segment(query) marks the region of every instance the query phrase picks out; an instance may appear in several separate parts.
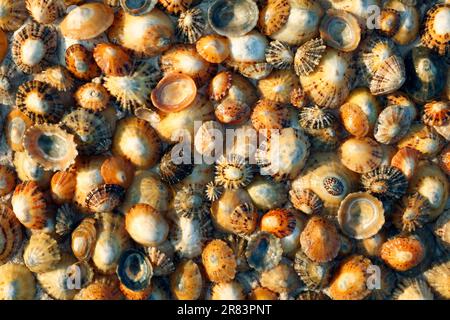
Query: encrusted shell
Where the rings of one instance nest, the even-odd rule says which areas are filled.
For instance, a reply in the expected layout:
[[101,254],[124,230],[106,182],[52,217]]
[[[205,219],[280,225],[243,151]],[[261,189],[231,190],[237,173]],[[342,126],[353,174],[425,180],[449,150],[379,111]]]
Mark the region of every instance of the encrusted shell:
[[146,251],[150,262],[153,268],[153,272],[155,276],[162,276],[170,274],[175,271],[175,267],[174,263],[169,255],[160,250],[156,247],[149,247]]
[[90,211],[95,213],[102,212],[108,212],[112,211],[120,205],[124,197],[125,192],[124,188],[118,185],[112,184],[103,184],[91,190],[87,195],[85,201],[85,207]]
[[258,271],[262,271],[269,270],[275,267],[280,263],[282,256],[283,251],[281,246],[280,239],[269,233],[260,231],[250,236],[245,253],[249,266],[253,268]]
[[320,31],[321,38],[324,40],[327,45],[339,50],[346,52],[354,51],[358,47],[361,37],[361,29],[358,21],[349,11],[329,9],[321,20]]
[[4,205],[0,205],[0,233],[2,236],[2,241],[0,245],[0,264],[5,263],[18,252],[22,245],[23,234],[20,222],[16,217],[11,209]]
[[94,78],[100,75],[100,70],[94,60],[91,52],[86,49],[83,45],[79,44],[74,44],[66,49],[65,54],[65,64],[68,70],[77,78],[81,80],[89,80]]
[[66,132],[57,125],[51,125],[44,124],[40,125],[34,125],[26,131],[23,139],[23,143],[25,150],[31,159],[35,161],[46,170],[65,170],[70,166],[74,164],[76,156],[78,155],[77,146],[74,140],[74,136]]
[[161,151],[161,143],[159,138],[154,129],[145,121],[132,116],[119,121],[117,125],[114,137],[113,139],[112,150],[115,155],[121,156],[128,160],[137,168],[144,169],[153,166],[159,159]]
[[209,279],[214,282],[227,282],[233,280],[236,272],[236,258],[232,250],[225,242],[221,240],[216,239],[207,244],[207,246],[203,249],[202,256],[202,261],[205,268],[206,273]]
[[60,251],[58,244],[52,237],[44,233],[38,233],[32,235],[28,244],[25,248],[23,257],[25,265],[33,272],[38,273],[46,272],[55,269],[57,265],[61,258]]
[[29,182],[24,182],[16,186],[11,201],[12,207],[15,214],[19,221],[26,227],[32,229],[43,229],[48,227],[49,219],[47,204],[44,193],[39,188],[37,183],[33,181],[27,181]]
[[170,242],[173,246],[178,256],[182,258],[192,259],[201,255],[204,245],[209,238],[211,227],[211,222],[208,218],[202,217],[192,217],[190,218],[181,216],[175,218],[172,224],[170,232]]
[[288,259],[284,258],[278,265],[271,269],[261,272],[260,281],[261,285],[281,295],[287,295],[299,289],[301,285],[301,283],[293,267],[292,262]]
[[119,260],[116,272],[120,282],[120,289],[126,298],[130,300],[144,300],[148,298],[152,289],[151,286],[151,281],[153,274],[153,269],[151,263],[144,253],[135,249],[131,249],[122,253],[122,254]]
[[322,107],[335,108],[339,107],[345,100],[350,92],[355,73],[355,67],[354,69],[351,54],[342,52],[331,48],[327,48],[324,53],[322,58],[313,72],[307,75],[300,75],[300,81],[303,89],[308,95],[311,101]]
[[25,2],[24,0],[15,1],[5,0],[0,0],[0,7],[3,13],[0,19],[0,29],[7,31],[13,31],[18,29],[28,17]]
[[52,123],[58,122],[62,116],[65,108],[57,92],[49,85],[43,82],[32,80],[24,83],[19,86],[16,96],[16,104],[20,111],[21,111],[35,123],[49,122]]
[[68,132],[73,134],[77,143],[77,148],[81,154],[88,155],[93,155],[100,154],[110,148],[112,131],[109,124],[106,119],[102,114],[93,112],[86,109],[78,108],[67,114],[63,117],[62,121],[64,128],[66,128]]
[[370,172],[366,173],[361,177],[361,181],[364,189],[368,192],[376,196],[382,200],[393,199],[398,199],[402,197],[406,192],[408,187],[408,182],[405,175],[403,174],[401,170],[393,166],[384,166],[384,165]]
[[25,266],[21,264],[7,263],[0,266],[0,300],[33,300],[37,291],[36,286],[35,279],[32,272]]
[[292,179],[296,177],[305,165],[310,152],[310,142],[303,132],[294,128],[285,128],[276,133],[271,134],[270,138],[261,144],[256,153],[256,157],[262,175],[270,175],[277,181],[287,178]]
[[251,168],[244,158],[235,154],[231,154],[227,156],[221,156],[217,161],[216,167],[215,182],[216,184],[224,187],[230,189],[236,189],[247,186],[251,182],[253,177],[253,173]]
[[299,123],[302,128],[309,129],[322,129],[326,128],[331,127],[336,123],[336,119],[333,113],[328,109],[323,109],[316,105],[314,106],[306,106],[300,110],[299,115]]
[[308,258],[315,262],[324,263],[333,260],[337,255],[339,251],[341,243],[341,239],[334,224],[326,218],[317,216],[312,216],[303,230],[300,237],[301,248]]
[[349,194],[341,203],[338,213],[338,220],[342,231],[349,236],[356,239],[365,239],[373,236],[381,229],[385,221],[383,204],[376,198],[367,193],[360,192]]
[[444,4],[437,4],[430,8],[426,14],[425,25],[422,37],[422,43],[429,48],[437,51],[440,55],[444,55],[449,53],[450,30],[448,24],[449,19],[450,21],[450,3]]
[[179,300],[195,300],[199,298],[202,292],[203,288],[203,279],[202,274],[198,265],[192,260],[187,260],[180,263],[175,271],[170,278],[170,284],[171,290],[175,298]]
[[[227,1],[219,0],[210,5],[208,9],[208,23],[215,32],[221,35],[230,37],[235,36],[240,36],[245,34],[252,30],[257,24],[259,11],[255,2],[248,0],[241,0],[231,3]],[[234,17],[231,19],[227,18],[229,17]]]
[[370,294],[370,290],[368,287],[368,277],[369,275],[368,270],[372,264],[369,259],[359,255],[355,255],[348,258],[340,264],[331,281],[329,288],[327,288],[327,294],[334,300],[362,300]]
[[11,50],[13,59],[18,68],[25,73],[37,73],[50,64],[50,60],[52,56],[56,51],[57,43],[57,37],[56,32],[53,27],[41,25],[35,22],[31,22],[18,31],[14,36]]
[[102,3],[86,3],[70,11],[60,24],[61,33],[65,37],[77,40],[82,40],[91,39],[96,37],[108,29],[112,25],[114,18],[113,10],[108,6]]
[[204,189],[202,185],[190,184],[191,185],[184,186],[179,190],[177,190],[174,199],[174,208],[177,214],[177,215],[190,218],[195,217],[200,219],[207,215],[208,210],[209,206],[207,202],[204,198]]

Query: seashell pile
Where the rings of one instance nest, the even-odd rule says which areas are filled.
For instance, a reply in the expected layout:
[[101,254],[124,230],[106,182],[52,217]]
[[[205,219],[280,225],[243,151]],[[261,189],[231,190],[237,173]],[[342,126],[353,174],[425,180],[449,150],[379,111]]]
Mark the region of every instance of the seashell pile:
[[450,1],[357,0],[0,0],[0,299],[156,300],[161,299],[286,299],[311,300],[342,299],[412,300],[450,299]]

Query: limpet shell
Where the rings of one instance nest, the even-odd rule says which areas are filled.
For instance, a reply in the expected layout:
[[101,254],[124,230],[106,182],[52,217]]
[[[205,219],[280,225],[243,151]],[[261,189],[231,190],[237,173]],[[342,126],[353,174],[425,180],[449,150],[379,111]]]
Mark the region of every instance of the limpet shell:
[[26,9],[25,0],[14,1],[4,0],[0,0],[0,7],[3,13],[0,19],[0,29],[7,31],[13,31],[18,29],[28,17],[28,13]]
[[253,268],[258,271],[262,271],[269,270],[275,267],[280,263],[282,256],[283,251],[281,246],[280,239],[269,233],[260,231],[255,233],[250,236],[245,253],[249,266]]
[[398,143],[398,148],[404,148],[406,147],[414,149],[420,152],[422,157],[431,158],[435,156],[441,149],[444,143],[444,139],[431,127],[429,127],[421,123],[413,123],[409,131]]
[[215,239],[206,245],[202,253],[202,261],[207,275],[210,280],[217,283],[230,281],[234,279],[236,271],[236,258],[232,250],[225,242],[221,240]]
[[299,88],[300,84],[297,76],[292,71],[288,70],[275,70],[270,73],[267,77],[258,81],[258,88],[262,98],[271,100],[285,104],[290,102],[291,98],[291,92]]
[[93,255],[97,238],[96,221],[95,219],[89,217],[82,220],[80,224],[75,228],[71,235],[71,248],[74,255],[79,261],[89,261]]
[[408,108],[392,105],[387,107],[380,113],[374,128],[374,138],[379,142],[383,144],[392,144],[402,139],[407,133],[412,123],[412,115]]
[[16,185],[16,181],[17,177],[15,170],[10,167],[6,165],[0,165],[0,197],[5,195],[8,194],[13,191]]
[[126,298],[130,300],[142,300],[147,299],[151,291],[151,279],[153,275],[153,269],[151,263],[144,253],[137,250],[131,249],[122,253],[122,254],[119,260],[116,272],[119,280],[120,280],[120,289]]
[[91,39],[96,37],[108,29],[112,25],[114,18],[113,10],[108,6],[102,3],[86,3],[70,11],[60,24],[61,33],[66,37],[76,40],[82,40]]
[[226,59],[227,59],[230,53],[229,43],[228,38],[217,35],[211,34],[213,35],[208,35],[201,38],[196,42],[196,49],[199,54],[207,61],[211,63],[222,63]]
[[240,0],[236,1],[220,0],[216,0],[208,9],[208,21],[212,29],[219,34],[227,37],[241,36],[249,32],[256,26],[258,19],[258,8],[255,2],[250,0]]
[[134,15],[138,16],[143,15],[151,11],[155,6],[158,2],[157,0],[142,0],[138,1],[130,0],[111,0],[113,1],[117,1],[118,5],[120,2],[120,5],[124,11],[132,15]]
[[4,132],[6,139],[7,143],[13,151],[24,151],[22,140],[23,142],[23,137],[25,132],[33,123],[27,116],[18,109],[13,108],[6,118],[6,122],[4,126]]
[[198,265],[192,260],[181,261],[177,268],[170,278],[170,285],[173,294],[176,299],[181,300],[197,300],[201,295],[203,287],[203,279],[202,274]]
[[165,113],[175,112],[180,111],[188,107],[195,99],[197,92],[197,88],[193,79],[187,75],[182,73],[169,73],[159,81],[156,87],[151,91],[151,99],[154,106]]
[[61,258],[60,251],[58,244],[52,237],[44,233],[38,233],[32,235],[28,244],[25,248],[23,256],[24,262],[25,264],[32,272],[39,273],[50,271],[55,269]]
[[443,299],[450,299],[450,291],[448,285],[450,278],[450,262],[444,260],[435,264],[428,270],[424,274],[425,279],[432,289],[437,295]]
[[0,246],[0,263],[3,264],[5,263],[18,252],[22,245],[23,236],[22,229],[20,222],[16,217],[11,209],[6,206],[2,205],[0,207],[0,234],[2,234],[2,242]]
[[270,42],[266,49],[265,55],[267,63],[271,64],[274,68],[281,69],[290,69],[294,61],[294,54],[291,48],[287,45],[277,40]]
[[294,58],[294,70],[298,76],[307,76],[312,73],[316,69],[320,62],[326,50],[326,46],[322,38],[317,38],[310,40],[305,43],[297,48]]
[[429,253],[420,239],[415,236],[397,236],[388,240],[382,245],[380,255],[384,262],[390,267],[398,271],[407,271],[419,265],[424,259],[426,254]]
[[396,10],[400,16],[399,27],[397,31],[392,38],[397,44],[401,45],[405,45],[409,44],[417,38],[419,32],[420,24],[420,16],[418,8],[416,6],[404,4],[399,0],[389,0],[384,6],[384,8]]
[[35,125],[29,128],[25,133],[23,140],[24,147],[28,155],[41,166],[46,170],[66,170],[67,168],[75,163],[75,159],[78,155],[77,146],[74,140],[74,136],[66,132],[57,125],[50,125],[45,124],[41,125]]
[[259,13],[259,22],[258,20],[259,29],[266,35],[270,35],[280,30],[287,21],[289,16],[290,10],[290,6],[289,1],[285,0],[271,0],[266,2],[262,9]]
[[101,71],[95,62],[92,54],[87,48],[80,44],[74,44],[66,49],[65,54],[65,64],[68,70],[77,78],[81,80],[90,80],[100,75]]
[[450,7],[448,2],[444,4],[437,4],[430,8],[426,14],[423,34],[421,39],[423,44],[429,48],[436,51],[441,55],[444,55],[449,53],[450,30],[448,24],[449,19],[450,21]]
[[430,288],[426,282],[422,279],[407,278],[402,281],[394,291],[392,296],[393,300],[434,300],[433,294]]
[[90,211],[95,213],[100,212],[108,212],[112,211],[120,205],[124,197],[125,192],[124,188],[118,185],[112,184],[103,184],[91,190],[87,195],[85,201],[85,207]]
[[320,29],[320,35],[327,45],[339,50],[346,52],[354,51],[358,47],[361,37],[361,29],[357,19],[350,13],[343,10],[339,10],[329,9],[321,20]]
[[2,275],[0,279],[0,300],[33,300],[37,291],[36,286],[35,279],[32,272],[24,265],[11,263],[7,263],[0,266],[0,274]]
[[374,195],[382,200],[392,199],[396,200],[402,197],[406,193],[408,186],[408,182],[406,176],[402,172],[402,171],[394,166],[383,165],[370,172],[366,173],[361,176],[361,182],[365,190],[373,195]]
[[290,210],[286,209],[273,209],[264,214],[261,219],[260,224],[260,230],[263,231],[268,232],[274,235],[279,238],[283,238],[290,235],[294,231],[296,224],[296,220],[294,214]]
[[341,228],[344,233],[349,236],[356,239],[366,239],[373,236],[381,229],[385,222],[383,203],[370,194],[361,192],[348,194],[341,204],[338,213],[338,220]]
[[404,231],[408,232],[412,232],[421,227],[427,222],[429,218],[430,208],[430,204],[427,198],[416,192],[410,195],[405,196],[393,216],[393,222],[396,227]]
[[380,166],[383,158],[383,151],[380,145],[375,141],[370,138],[367,137],[363,138],[351,138],[345,141],[339,148],[339,157],[342,163],[349,169],[358,173],[365,173],[373,170]]
[[110,76],[123,76],[127,75],[131,72],[132,66],[132,61],[128,54],[119,46],[111,44],[105,43],[101,43],[96,45],[93,51],[93,57],[95,61],[104,74]]
[[185,43],[193,44],[201,37],[205,29],[206,24],[205,21],[206,20],[205,15],[200,8],[191,8],[181,13],[178,19],[176,30],[177,36]]
[[309,289],[314,290],[323,288],[327,286],[330,280],[331,276],[331,272],[333,265],[332,263],[318,263],[313,261],[306,256],[302,251],[303,250],[298,250],[295,256],[295,260],[294,269],[298,274],[300,278],[306,285]]

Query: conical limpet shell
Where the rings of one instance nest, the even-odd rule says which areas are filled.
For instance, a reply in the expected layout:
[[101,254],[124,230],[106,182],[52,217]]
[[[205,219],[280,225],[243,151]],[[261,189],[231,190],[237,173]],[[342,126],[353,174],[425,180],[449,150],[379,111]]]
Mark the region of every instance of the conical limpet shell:
[[50,271],[54,269],[57,265],[61,258],[60,251],[58,244],[53,238],[48,235],[44,233],[40,233],[32,235],[28,244],[25,248],[23,257],[25,264],[32,272],[39,273]]
[[236,258],[232,250],[225,242],[221,240],[216,239],[207,244],[207,246],[203,249],[202,256],[202,261],[205,268],[206,273],[211,281],[216,282],[227,282],[233,280],[236,272]]
[[288,0],[270,0],[263,6],[259,13],[259,22],[258,20],[259,29],[266,35],[270,35],[280,30],[287,21],[289,16],[290,10],[290,5]]
[[203,13],[201,9],[197,8],[191,8],[180,14],[177,24],[176,32],[178,37],[185,43],[193,44],[201,37],[204,31],[205,27],[205,18]]
[[384,8],[389,9],[394,9],[399,13],[400,17],[399,26],[397,31],[392,38],[397,44],[401,45],[405,45],[409,44],[417,38],[419,32],[420,22],[420,16],[418,8],[413,5],[408,5],[403,3],[399,0],[390,0],[384,4]]
[[0,280],[0,300],[31,300],[35,299],[36,290],[36,286],[35,279],[32,272],[23,264],[6,263],[6,264],[0,266],[0,273],[2,276]]
[[433,157],[440,151],[443,146],[445,142],[443,138],[436,132],[434,128],[425,125],[421,123],[413,123],[409,131],[398,143],[398,148],[404,148],[406,147],[414,149],[420,152],[422,157],[429,158]]
[[322,38],[317,38],[308,41],[299,47],[298,47],[294,57],[294,68],[298,76],[307,76],[315,70],[319,64],[325,52],[326,47]]
[[292,65],[294,61],[294,54],[289,46],[277,40],[270,42],[266,49],[266,61],[273,66],[278,69],[289,69]]
[[16,217],[11,209],[1,204],[0,209],[0,234],[2,234],[2,242],[0,246],[0,263],[5,263],[11,258],[18,252],[22,245],[23,236],[22,229],[20,222]]
[[349,11],[329,9],[322,20],[320,27],[320,35],[327,45],[339,50],[346,52],[354,51],[358,47],[361,37],[361,29],[357,20]]
[[114,18],[114,14],[111,8],[102,3],[87,3],[75,8],[74,10],[70,11],[60,24],[61,33],[66,37],[77,40],[82,40],[95,38],[97,36],[108,29],[112,25]]
[[374,195],[383,200],[390,199],[398,199],[402,197],[406,192],[408,186],[408,182],[405,175],[403,174],[401,170],[393,166],[382,165],[376,169],[370,172],[366,173],[362,175],[361,180],[363,186],[366,191]]
[[187,260],[182,262],[178,265],[176,270],[172,274],[170,278],[170,286],[174,296],[180,300],[195,300],[199,298],[202,292],[203,286],[203,279],[202,274],[198,265],[192,260]]
[[300,75],[300,81],[303,89],[308,95],[312,102],[322,107],[336,108],[342,104],[349,94],[355,74],[355,70],[353,66],[352,55],[348,53],[344,53],[328,47],[318,65],[313,72],[308,75]]
[[391,144],[397,142],[403,138],[406,134],[411,126],[412,120],[412,116],[408,109],[401,107],[392,105],[384,109],[380,114],[374,129],[374,136],[377,141],[383,144]]
[[282,103],[289,103],[291,98],[291,92],[299,88],[300,86],[298,78],[295,73],[289,70],[275,70],[270,73],[266,78],[259,80],[258,84],[258,88],[263,98],[271,100]]
[[33,18],[35,20],[39,23],[45,24],[49,24],[54,22],[63,12],[64,9],[61,1],[55,0],[26,0],[26,6],[28,11]]
[[342,163],[349,169],[358,173],[365,173],[373,170],[380,166],[383,158],[383,151],[380,145],[375,141],[367,137],[365,138],[350,138],[341,145],[339,151],[339,157]]
[[226,59],[227,59],[230,53],[229,42],[227,38],[222,36],[216,35],[208,35],[199,39],[196,43],[196,48],[198,53],[207,61],[211,63],[222,63]]
[[393,223],[397,228],[407,232],[412,232],[422,227],[429,220],[430,208],[431,210],[430,204],[427,198],[416,192],[403,198],[401,203],[393,215]]
[[0,165],[0,197],[5,195],[13,191],[15,187],[17,182],[16,181],[17,177],[16,172],[12,168],[7,165]]
[[40,74],[36,75],[34,79],[40,81],[44,82],[48,84],[59,91],[63,91],[64,92],[68,91],[72,89],[74,85],[74,80],[70,74],[67,69],[62,66],[53,66],[55,67],[50,67],[41,72]]
[[444,55],[449,53],[449,44],[450,30],[448,26],[448,22],[450,19],[450,9],[449,2],[445,4],[437,4],[428,10],[426,14],[425,27],[422,37],[422,43],[429,48],[437,51],[440,55]]
[[367,193],[359,192],[350,194],[342,201],[338,213],[338,218],[342,231],[346,234],[356,239],[365,239],[377,234],[385,222],[384,215],[384,209],[381,201]]

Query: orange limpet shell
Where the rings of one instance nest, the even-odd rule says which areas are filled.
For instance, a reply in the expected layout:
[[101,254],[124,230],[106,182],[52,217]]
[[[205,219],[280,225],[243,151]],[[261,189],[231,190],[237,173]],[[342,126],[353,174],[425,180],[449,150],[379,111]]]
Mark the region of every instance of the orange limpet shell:
[[3,196],[13,191],[16,185],[16,180],[17,176],[15,171],[11,167],[4,165],[0,165],[0,196]]
[[31,119],[18,109],[12,109],[6,118],[6,123],[4,127],[7,144],[10,146],[13,151],[19,152],[24,150],[23,145],[23,136],[25,132],[29,127],[33,125]]
[[8,207],[2,204],[0,207],[0,233],[2,237],[2,242],[0,248],[0,265],[6,262],[18,252],[22,245],[23,236],[21,224],[14,214],[14,212]]
[[74,298],[74,300],[113,300],[114,296],[111,292],[111,288],[107,284],[100,282],[93,282],[86,287],[80,290],[80,291]]
[[398,236],[389,240],[382,245],[380,255],[382,260],[389,266],[394,269],[398,271],[406,271],[411,269],[420,264],[425,257],[426,250],[424,246],[418,238],[410,237]]
[[119,286],[120,290],[127,300],[147,300],[151,293],[153,289],[151,285],[143,290],[139,291],[134,291],[128,288],[124,285],[121,282]]
[[87,3],[77,7],[68,13],[60,24],[61,33],[65,37],[77,40],[85,40],[94,38],[104,32],[112,25],[114,18],[114,12],[110,7],[102,3],[94,2],[96,3]]
[[351,138],[347,140],[340,146],[338,154],[342,164],[350,170],[359,173],[365,173],[373,170],[380,166],[382,162],[384,153],[381,145],[374,140],[368,137],[361,138]]
[[83,45],[79,44],[75,44],[66,49],[65,56],[65,61],[67,69],[77,78],[81,80],[90,80],[100,75],[101,73],[99,68],[95,62],[93,58],[92,53],[87,50]]
[[72,171],[68,170],[69,171],[59,171],[54,174],[51,179],[50,186],[50,193],[52,198],[55,203],[60,204],[71,202],[73,198],[75,192],[76,184],[76,173]]
[[251,117],[252,124],[255,129],[259,131],[265,129],[269,130],[274,129],[282,129],[287,126],[289,119],[289,113],[287,108],[281,104],[270,100],[264,99],[258,101],[253,110]]
[[33,181],[26,181],[16,186],[11,201],[14,213],[18,219],[26,228],[33,229],[41,229],[45,228],[48,220],[47,203],[44,193],[39,188],[37,182]]
[[420,159],[420,152],[416,150],[411,148],[406,147],[398,150],[391,160],[391,165],[401,170],[405,176],[409,179],[414,175]]
[[447,175],[450,175],[450,145],[447,145],[441,152],[438,158],[440,167]]
[[215,239],[209,243],[203,250],[202,255],[202,259],[203,265],[208,276],[211,281],[219,283],[223,282],[227,282],[233,280],[236,273],[237,262],[233,251],[225,242],[221,240]]
[[227,98],[222,101],[215,110],[215,115],[218,120],[222,123],[236,125],[244,122],[248,120],[251,112],[251,108],[245,103],[235,100],[231,98]]
[[8,40],[6,35],[4,31],[2,30],[0,30],[0,62],[3,61],[3,60],[7,53],[8,49]]
[[260,223],[261,225],[260,230],[268,232],[279,238],[283,238],[290,235],[294,230],[296,225],[296,221],[295,217],[291,211],[286,209],[274,209],[266,213],[262,218]]
[[313,216],[307,223],[305,229],[301,232],[300,241],[303,252],[312,260],[319,263],[331,261],[338,255],[341,244],[341,239],[334,224],[325,218],[317,216]]
[[441,126],[445,125],[450,122],[450,103],[447,101],[433,101],[424,105],[423,109],[424,113],[423,116],[423,121],[426,125],[433,126]]
[[249,296],[249,299],[252,300],[276,300],[278,299],[278,295],[274,292],[264,287],[258,287],[254,289]]
[[83,85],[78,88],[74,95],[75,100],[81,107],[95,112],[102,111],[106,109],[109,103],[110,99],[110,95],[104,86],[98,83],[91,82]]
[[207,61],[213,63],[220,63],[227,59],[230,53],[229,44],[229,40],[225,37],[215,34],[210,34],[199,39],[196,43],[196,48],[198,53]]
[[152,90],[151,95],[151,100],[154,106],[165,113],[176,112],[180,111],[190,106],[195,99],[197,92],[197,88],[193,79],[187,75],[180,73],[169,73],[160,80],[155,89]]
[[179,300],[195,300],[199,298],[202,292],[203,286],[203,281],[202,274],[199,267],[195,262],[191,260],[187,260],[180,263],[170,277],[170,285],[173,295]]
[[258,25],[262,33],[266,35],[271,35],[275,33],[281,29],[287,21],[290,13],[290,5],[288,0],[269,0],[265,6],[261,11],[260,9]]
[[370,124],[367,115],[363,112],[361,108],[355,104],[351,103],[346,103],[340,107],[340,115],[344,128],[351,134],[357,137],[362,137],[366,136],[369,132],[370,128]]
[[233,75],[230,71],[221,71],[212,79],[208,87],[208,94],[211,100],[219,101],[224,98],[227,94],[232,85]]
[[367,286],[367,282],[368,268],[372,265],[371,261],[363,256],[359,255],[348,258],[340,265],[333,278],[331,281],[327,294],[334,300],[362,300],[370,294],[370,290]]
[[131,185],[134,177],[135,169],[131,162],[122,157],[118,156],[111,156],[103,162],[100,170],[103,178],[106,184],[115,184],[127,188]]
[[95,61],[100,68],[106,75],[111,76],[123,76],[127,75],[131,72],[132,66],[132,62],[129,55],[123,50],[120,46],[107,43],[100,43],[94,48],[93,55]]

